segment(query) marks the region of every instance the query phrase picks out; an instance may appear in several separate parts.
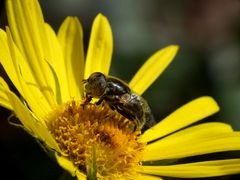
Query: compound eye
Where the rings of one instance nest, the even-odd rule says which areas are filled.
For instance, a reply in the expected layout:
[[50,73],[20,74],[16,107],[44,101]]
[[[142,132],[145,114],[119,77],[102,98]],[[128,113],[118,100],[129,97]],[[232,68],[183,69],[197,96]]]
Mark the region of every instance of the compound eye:
[[88,91],[91,91],[92,96],[97,97],[99,97],[103,95],[105,91],[107,84],[105,75],[99,72],[95,72],[97,73],[94,73],[89,77],[88,82],[88,86],[86,86],[86,89],[88,89]]

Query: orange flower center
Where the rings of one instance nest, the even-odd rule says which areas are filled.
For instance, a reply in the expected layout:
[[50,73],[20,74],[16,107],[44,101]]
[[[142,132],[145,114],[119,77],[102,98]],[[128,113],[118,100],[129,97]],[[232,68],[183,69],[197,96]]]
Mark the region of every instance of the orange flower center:
[[141,132],[133,130],[134,123],[130,120],[127,119],[118,113],[112,110],[105,104],[98,105],[93,104],[83,105],[80,102],[72,101],[65,104],[59,108],[49,122],[49,128],[58,143],[60,148],[80,171],[86,174],[90,166],[94,164],[96,168],[98,178],[109,178],[126,177],[134,175],[136,167],[140,165],[140,161],[145,145],[137,140]]

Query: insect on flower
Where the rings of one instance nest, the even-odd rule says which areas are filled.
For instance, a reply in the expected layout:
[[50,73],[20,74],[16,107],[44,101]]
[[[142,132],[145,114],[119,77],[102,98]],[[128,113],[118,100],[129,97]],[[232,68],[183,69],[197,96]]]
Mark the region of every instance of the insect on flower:
[[146,100],[142,97],[133,92],[126,83],[119,79],[115,77],[111,76],[107,76],[100,72],[96,72],[91,74],[89,78],[83,81],[85,85],[86,100],[85,100],[84,104],[88,103],[94,98],[100,99],[96,102],[97,106],[101,104],[103,100],[107,103],[112,110],[115,110],[128,119],[133,121],[134,125],[135,125],[134,129],[139,129],[143,130],[152,126],[155,122],[154,117],[148,104]]

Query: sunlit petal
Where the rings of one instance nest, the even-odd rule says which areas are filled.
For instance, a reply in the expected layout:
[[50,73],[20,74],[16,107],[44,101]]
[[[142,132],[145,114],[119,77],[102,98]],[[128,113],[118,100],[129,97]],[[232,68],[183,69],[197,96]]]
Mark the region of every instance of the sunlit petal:
[[[2,34],[1,39],[7,39],[7,45],[4,45],[2,50],[6,52],[6,56],[1,59],[1,63],[16,87],[20,93],[28,103],[28,104],[37,117],[43,117],[50,111],[50,107],[48,103],[44,97],[40,88],[38,87],[36,82],[31,73],[31,71],[27,65],[26,62],[12,40],[11,35],[7,27],[7,36],[6,38],[6,34]],[[35,98],[38,97],[38,99]],[[0,56],[1,57],[2,53]]]
[[235,150],[240,150],[240,132],[234,132],[229,125],[221,123],[207,123],[191,127],[164,138],[160,140],[150,144],[146,148],[146,152],[143,158],[144,161],[156,160],[167,159],[172,159],[191,156],[204,154],[217,152],[221,152]]
[[53,94],[55,87],[54,79],[51,71],[46,62],[51,59],[50,54],[50,50],[48,41],[45,30],[44,23],[41,10],[37,0],[7,0],[6,5],[8,20],[10,28],[13,38],[19,49],[26,59],[29,66],[32,71],[32,74],[38,84],[49,104],[54,106],[55,102]]
[[141,95],[142,94],[146,91],[145,90],[149,88],[149,87],[159,76],[166,68],[171,62],[175,56],[178,50],[178,46],[174,45],[172,45],[160,50],[150,57],[138,71],[132,79],[129,84],[130,87],[136,92]]
[[73,176],[75,176],[77,168],[76,168],[72,162],[65,157],[61,156],[59,156],[56,152],[55,155],[57,161],[59,165],[67,171]]
[[218,160],[201,162],[184,164],[175,165],[163,166],[144,166],[138,170],[142,173],[145,173],[155,175],[183,178],[198,178],[220,176],[240,173],[240,159],[231,159],[229,160]]
[[[20,93],[22,93],[22,91],[18,78],[15,68],[13,64],[12,58],[11,55],[9,48],[6,32],[1,29],[0,30],[0,61],[2,65],[6,72],[7,72],[8,76]],[[31,77],[31,74],[30,75]]]
[[93,72],[101,72],[107,75],[109,72],[110,65],[112,56],[113,43],[112,34],[111,28],[108,21],[106,17],[101,14],[99,14],[95,19],[93,23],[92,30],[90,38],[88,50],[86,60],[85,72],[84,77],[85,79],[89,77]]
[[0,105],[10,110],[13,110],[13,108],[8,99],[8,97],[5,92],[4,93],[6,87],[6,83],[2,78],[1,76],[0,78],[0,82],[1,80],[0,87]]
[[32,113],[28,110],[26,106],[23,105],[23,104],[15,94],[9,90],[3,79],[0,79],[0,83],[3,88],[5,93],[8,98],[9,103],[10,103],[13,108],[16,115],[28,132],[48,145],[48,147],[49,147],[59,152],[60,152],[60,150],[56,142],[51,134],[48,130],[46,126],[42,122],[44,121],[40,121],[35,118],[34,117]]
[[64,54],[65,66],[64,64],[66,74],[64,75],[66,76],[68,80],[66,84],[68,84],[69,89],[70,93],[70,97],[75,97],[73,98],[79,99],[84,96],[83,95],[83,85],[82,81],[84,74],[84,60],[83,39],[83,35],[82,28],[80,23],[76,17],[67,17],[61,26],[58,32],[58,38],[62,48]]
[[135,179],[138,180],[162,180],[163,178],[156,176],[149,175],[145,174],[140,174],[136,176]]
[[51,67],[56,75],[56,81],[58,82],[54,83],[59,85],[59,88],[57,85],[55,90],[57,102],[60,104],[69,100],[70,99],[69,88],[67,85],[69,80],[67,78],[67,71],[64,58],[62,49],[57,37],[54,31],[49,24],[45,24],[45,28],[47,33],[48,40],[49,39],[51,52],[53,53],[54,58],[50,61],[48,61]]
[[211,115],[215,113],[219,110],[219,108],[216,102],[210,97],[201,97],[190,102],[181,107],[168,116],[152,128],[147,130],[140,138],[141,141],[146,142],[162,137],[175,131],[185,127],[191,124]]

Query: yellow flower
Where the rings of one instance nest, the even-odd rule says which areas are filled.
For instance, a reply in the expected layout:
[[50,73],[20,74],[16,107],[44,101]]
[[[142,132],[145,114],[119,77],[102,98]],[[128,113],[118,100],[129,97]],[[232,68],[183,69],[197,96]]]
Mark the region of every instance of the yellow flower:
[[[218,122],[204,123],[187,127],[194,123],[217,112],[219,108],[215,101],[210,97],[201,97],[192,101],[181,107],[153,127],[142,133],[138,131],[132,131],[128,126],[131,121],[112,110],[105,104],[100,105],[90,104],[82,106],[84,91],[82,80],[94,72],[101,72],[108,75],[110,66],[113,46],[111,29],[107,19],[103,15],[99,14],[94,21],[93,25],[86,60],[84,57],[82,28],[77,18],[73,17],[66,18],[56,35],[50,26],[44,22],[41,10],[37,0],[6,0],[6,6],[9,25],[5,31],[0,28],[0,61],[12,82],[20,93],[22,101],[9,88],[4,80],[0,78],[0,105],[14,112],[21,122],[24,129],[34,137],[42,142],[49,150],[54,152],[58,163],[66,170],[79,179],[91,178],[96,176],[100,179],[159,179],[163,176],[189,178],[209,177],[240,173],[240,159],[222,159],[180,164],[178,160],[182,158],[218,152],[240,150],[240,133],[233,130],[230,125]],[[160,75],[173,59],[178,49],[177,45],[171,45],[157,52],[146,61],[130,82],[129,86],[136,92],[141,95],[156,79]],[[162,164],[167,159],[170,164]]]

